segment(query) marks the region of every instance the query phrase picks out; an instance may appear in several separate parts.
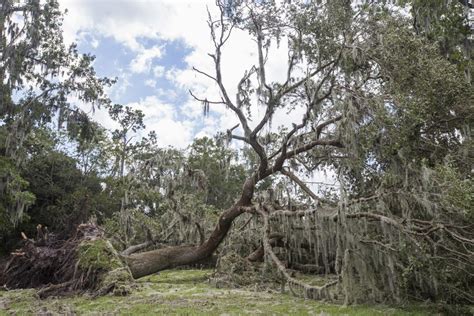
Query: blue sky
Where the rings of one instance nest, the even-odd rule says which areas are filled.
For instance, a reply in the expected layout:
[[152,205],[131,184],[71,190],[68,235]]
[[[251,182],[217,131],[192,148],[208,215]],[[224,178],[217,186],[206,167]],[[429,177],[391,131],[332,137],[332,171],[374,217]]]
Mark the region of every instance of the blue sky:
[[[113,102],[131,106],[145,112],[147,131],[153,130],[157,132],[160,145],[167,146],[185,147],[196,137],[213,135],[219,131],[224,131],[238,123],[237,118],[222,105],[211,106],[210,117],[203,117],[201,104],[190,97],[188,90],[192,90],[197,96],[211,100],[220,100],[220,93],[215,84],[192,70],[193,66],[212,74],[214,66],[207,53],[214,52],[207,23],[207,8],[214,17],[218,12],[214,0],[59,0],[63,9],[68,9],[64,22],[65,38],[66,42],[77,42],[81,52],[87,52],[96,56],[95,67],[99,75],[119,78],[117,84],[108,91]],[[224,81],[230,95],[235,95],[237,85],[246,69],[250,69],[257,61],[254,42],[250,39],[247,32],[235,30],[230,40],[224,48],[222,65]],[[272,47],[267,65],[267,78],[284,81],[281,75],[286,73],[286,64],[287,54],[284,43],[280,48]],[[278,113],[273,120],[273,128],[301,120],[301,110],[289,113]],[[113,128],[114,124],[103,110],[94,114],[94,118],[109,128]],[[255,120],[265,111],[256,104],[252,107],[252,116]]]
[[[211,105],[209,116],[204,117],[201,103],[193,99],[187,91],[192,90],[195,95],[210,100],[221,100],[221,94],[215,83],[192,70],[196,67],[213,75],[214,65],[208,54],[214,51],[207,23],[209,9],[211,16],[217,17],[218,11],[213,0],[59,0],[61,7],[69,10],[64,20],[64,35],[66,43],[77,42],[80,50],[96,56],[95,67],[98,74],[103,76],[118,77],[118,82],[108,92],[113,102],[124,104],[143,111],[147,128],[145,132],[155,131],[160,146],[172,146],[185,149],[195,137],[210,136],[233,127],[239,122],[236,116],[222,105]],[[238,84],[245,72],[255,66],[258,61],[255,42],[246,31],[235,29],[224,47],[221,66],[224,85],[230,98],[235,96]],[[284,39],[279,44],[270,46],[266,63],[266,82],[285,82],[288,62],[288,46]],[[281,109],[274,114],[271,126],[262,131],[276,130],[280,127],[291,127],[293,123],[300,123],[305,111],[304,107],[296,105],[293,110]],[[249,122],[250,127],[255,126],[265,113],[265,107],[258,104],[254,95],[250,109],[252,118]],[[104,109],[94,112],[94,118],[107,128],[116,128],[115,124]],[[311,179],[315,181],[326,181],[328,176],[318,172]],[[306,69],[304,65],[293,70],[295,75],[304,76]],[[239,148],[241,144],[232,141],[231,147]],[[241,133],[239,126],[233,133]]]
[[[164,41],[157,39],[138,39],[138,42],[147,50],[151,50],[158,47],[161,56],[157,57],[151,57],[142,64],[136,62],[137,55],[134,51],[110,37],[100,36],[93,37],[89,34],[85,34],[83,38],[79,43],[78,47],[81,52],[91,52],[96,56],[95,67],[98,74],[102,76],[114,77],[118,77],[119,85],[125,85],[124,81],[128,81],[128,85],[120,93],[116,93],[113,97],[115,102],[125,104],[139,100],[142,97],[157,94],[161,90],[171,92],[162,96],[163,100],[167,102],[183,102],[188,95],[183,95],[183,91],[175,89],[175,85],[165,77],[166,71],[172,69],[185,70],[187,66],[183,59],[194,50],[181,40]],[[134,71],[129,68],[134,66],[138,68]]]

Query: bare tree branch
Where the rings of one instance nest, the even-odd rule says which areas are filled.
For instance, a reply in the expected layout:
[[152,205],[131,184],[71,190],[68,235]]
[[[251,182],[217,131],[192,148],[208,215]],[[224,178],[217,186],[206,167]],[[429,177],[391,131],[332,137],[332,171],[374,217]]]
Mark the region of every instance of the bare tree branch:
[[206,99],[198,98],[200,97],[195,96],[191,90],[188,90],[191,96],[196,100],[200,102],[205,102],[209,104],[226,104],[223,100],[219,101],[210,101]]
[[306,193],[315,201],[319,201],[319,199],[313,191],[301,180],[293,173],[290,171],[284,168],[280,171],[280,172],[288,177],[294,182]]
[[197,68],[193,66],[192,69],[198,73],[203,75],[211,79],[212,80],[217,82],[217,79],[214,77],[205,72],[200,70]]

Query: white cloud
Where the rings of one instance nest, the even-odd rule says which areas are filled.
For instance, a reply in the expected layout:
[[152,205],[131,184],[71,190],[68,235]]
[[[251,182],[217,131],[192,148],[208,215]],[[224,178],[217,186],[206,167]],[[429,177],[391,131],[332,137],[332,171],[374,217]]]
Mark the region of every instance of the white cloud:
[[128,88],[133,86],[133,84],[130,79],[130,75],[120,68],[117,69],[117,70],[119,74],[118,77],[117,82],[109,88],[106,89],[107,94],[114,100],[118,99],[124,95],[125,95],[128,89]]
[[178,98],[178,92],[172,89],[166,89],[158,88],[157,90],[156,88],[156,93],[157,97],[162,98],[166,98],[169,100],[174,100]]
[[165,67],[160,65],[157,65],[153,67],[153,73],[156,78],[160,78],[164,76],[165,74]]
[[[176,92],[186,92],[190,88],[197,96],[211,100],[220,100],[221,95],[214,82],[191,70],[194,66],[213,75],[213,65],[208,53],[212,53],[213,48],[207,24],[207,7],[214,15],[217,11],[214,0],[142,0],[138,1],[120,0],[112,1],[80,0],[60,0],[61,4],[71,10],[65,20],[66,38],[71,39],[77,37],[77,32],[80,30],[111,37],[138,54],[131,64],[131,70],[139,73],[152,71],[155,78],[165,78],[176,85]],[[235,96],[237,84],[245,71],[257,63],[256,43],[249,38],[248,33],[234,28],[232,36],[223,48],[222,66],[223,80],[231,98]],[[162,65],[153,66],[153,59],[162,57],[162,47],[145,50],[139,39],[154,39],[162,41],[173,40],[180,40],[191,49],[191,53],[184,60],[187,65],[185,69],[167,69]],[[278,49],[274,44],[269,50],[267,66],[267,81],[284,81],[286,73],[287,53],[286,41],[282,40]],[[181,105],[179,112],[177,107],[172,107],[173,115],[167,117],[167,121],[161,120],[167,127],[187,126],[179,120],[193,120],[202,114],[202,105],[198,102],[190,98]],[[207,122],[202,133],[213,133],[224,130],[236,124],[239,120],[223,105],[211,105],[211,114],[217,118]],[[278,111],[273,120],[273,127],[283,124],[288,126],[293,122],[299,122],[302,112],[300,108],[288,114],[284,111]],[[255,124],[264,113],[264,109],[255,104],[251,107],[253,120],[250,124]],[[170,96],[170,90],[157,89],[157,97]],[[150,110],[148,115],[153,115],[155,110]],[[148,81],[147,85],[153,85],[152,81]]]
[[163,54],[163,47],[159,46],[153,46],[152,48],[146,49],[142,47],[138,49],[139,51],[136,57],[131,61],[130,66],[131,71],[135,73],[146,73],[150,72],[153,60],[156,58],[161,58]]
[[138,38],[151,38],[168,40],[183,39],[194,48],[198,43],[204,41],[208,42],[209,38],[206,25],[206,4],[211,8],[215,8],[214,1],[208,0],[142,0],[138,1],[120,0],[111,1],[83,0],[59,0],[62,6],[70,10],[64,22],[66,40],[74,40],[77,36],[77,30],[86,30],[112,37],[119,42],[134,50],[140,47]]
[[146,79],[148,80],[144,80],[146,81],[144,82],[146,86],[148,86],[152,88],[155,88],[157,83],[156,80],[150,79]]
[[94,49],[98,48],[99,44],[100,44],[99,40],[98,40],[95,38],[93,38],[90,43],[91,45]]
[[177,112],[175,106],[164,102],[155,96],[148,96],[140,100],[141,101],[126,104],[134,109],[141,110],[145,115],[146,132],[154,130],[157,134],[158,142],[161,146],[172,146],[180,148],[186,147],[192,140],[193,136],[194,122],[190,120],[180,120],[177,116]]

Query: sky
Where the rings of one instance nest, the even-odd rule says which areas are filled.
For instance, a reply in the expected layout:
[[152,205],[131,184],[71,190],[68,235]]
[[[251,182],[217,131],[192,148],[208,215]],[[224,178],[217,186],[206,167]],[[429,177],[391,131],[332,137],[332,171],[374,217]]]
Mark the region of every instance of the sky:
[[[214,0],[59,0],[60,6],[68,11],[64,18],[64,38],[67,43],[77,42],[80,52],[96,55],[94,66],[99,76],[117,77],[118,81],[108,92],[112,101],[144,111],[146,128],[143,134],[153,131],[157,134],[158,144],[163,147],[169,146],[184,149],[197,137],[212,136],[219,132],[224,132],[239,123],[238,118],[223,105],[210,105],[210,114],[204,117],[202,104],[190,97],[189,90],[202,99],[221,100],[220,94],[214,82],[193,71],[193,67],[213,74],[214,65],[208,54],[215,52],[207,23],[209,13],[214,19],[220,16]],[[222,50],[222,70],[223,82],[230,96],[235,96],[238,84],[245,72],[258,63],[257,44],[246,31],[235,29]],[[283,83],[286,79],[288,60],[288,43],[283,37],[277,45],[273,43],[269,48],[266,64],[266,81]],[[293,123],[300,123],[305,112],[303,105],[297,105],[290,111],[283,108],[275,111],[271,125],[264,128],[263,132],[285,127],[291,128]],[[335,173],[331,170],[321,170],[308,177],[307,180],[335,186]],[[118,127],[103,108],[90,114],[105,127],[111,129]],[[251,119],[248,123],[252,129],[265,114],[265,107],[254,102],[251,107]],[[310,181],[309,186],[316,192],[326,187]],[[237,140],[230,145],[234,148],[242,147]],[[239,126],[233,133],[242,134]],[[303,70],[296,69],[295,73],[303,74]],[[90,106],[84,105],[84,110],[90,110]]]
[[[210,115],[205,117],[201,103],[193,99],[189,94],[189,90],[199,97],[211,100],[220,98],[218,90],[213,82],[192,70],[192,66],[211,73],[214,67],[208,53],[214,52],[207,22],[208,10],[214,18],[218,16],[218,9],[215,5],[215,1],[201,0],[59,0],[61,7],[68,10],[64,20],[64,36],[67,43],[76,42],[80,51],[84,53],[90,53],[96,56],[94,66],[99,76],[117,77],[118,81],[108,92],[113,102],[131,106],[144,112],[145,116],[146,132],[153,130],[157,132],[159,145],[184,148],[196,137],[211,136],[220,131],[225,131],[238,123],[237,117],[222,105],[211,105]],[[257,62],[256,45],[245,31],[235,30],[223,50],[222,70],[224,81],[231,95],[235,95],[236,87],[244,72]],[[267,77],[271,80],[284,81],[282,75],[286,73],[287,53],[284,42],[278,47],[272,46],[268,59]],[[292,121],[299,122],[303,109],[297,109],[289,113],[276,113],[272,126],[287,125]],[[93,117],[108,128],[115,128],[114,123],[103,109],[94,113]],[[265,110],[256,105],[252,113],[255,122]]]

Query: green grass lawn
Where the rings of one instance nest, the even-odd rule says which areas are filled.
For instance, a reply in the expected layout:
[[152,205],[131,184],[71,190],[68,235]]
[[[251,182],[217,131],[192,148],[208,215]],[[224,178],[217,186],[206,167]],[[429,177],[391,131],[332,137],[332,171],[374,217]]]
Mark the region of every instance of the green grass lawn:
[[306,315],[431,315],[436,314],[430,306],[410,306],[406,308],[395,308],[387,306],[353,306],[347,307],[315,301],[296,298],[288,294],[284,294],[271,291],[255,291],[251,289],[219,289],[212,286],[208,283],[208,276],[213,272],[209,270],[171,270],[155,275],[143,278],[138,281],[139,286],[127,297],[107,296],[94,299],[83,296],[67,298],[51,298],[44,300],[40,300],[35,297],[35,290],[24,290],[0,291],[0,315],[158,315]]

